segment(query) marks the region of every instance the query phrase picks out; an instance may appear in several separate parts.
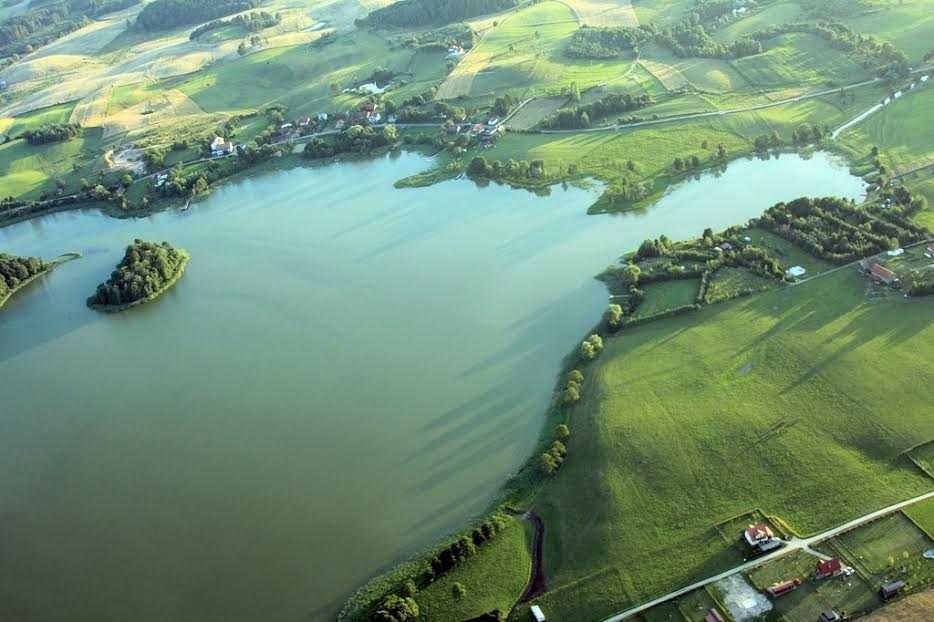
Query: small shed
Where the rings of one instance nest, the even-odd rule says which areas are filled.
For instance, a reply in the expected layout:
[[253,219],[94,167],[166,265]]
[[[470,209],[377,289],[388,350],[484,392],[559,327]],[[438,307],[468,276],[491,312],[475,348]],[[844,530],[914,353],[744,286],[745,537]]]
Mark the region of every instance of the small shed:
[[786,271],[786,276],[794,278],[799,278],[805,275],[807,271],[804,267],[799,265],[790,267]]
[[533,619],[537,622],[546,622],[546,618],[540,606],[536,605],[532,605],[530,609],[531,615],[532,613]]
[[880,594],[883,600],[889,600],[899,594],[904,588],[906,584],[901,580],[897,580],[882,585],[880,589]]
[[826,610],[821,613],[819,617],[818,622],[838,622],[844,619],[838,611],[832,609],[830,610]]

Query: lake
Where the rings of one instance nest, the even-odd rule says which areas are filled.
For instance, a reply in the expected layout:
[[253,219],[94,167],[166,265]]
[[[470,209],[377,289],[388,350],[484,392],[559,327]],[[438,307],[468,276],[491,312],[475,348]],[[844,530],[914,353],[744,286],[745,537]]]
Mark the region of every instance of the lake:
[[[14,297],[0,313],[0,618],[28,622],[131,620],[135,622],[306,622],[332,619],[348,593],[387,565],[429,544],[483,510],[533,449],[562,359],[598,320],[609,299],[594,275],[648,237],[686,238],[747,221],[775,202],[803,195],[862,196],[864,185],[830,155],[735,161],[720,177],[709,173],[675,187],[650,211],[620,215],[586,216],[600,189],[556,188],[546,197],[460,179],[424,189],[394,190],[393,181],[427,168],[431,161],[414,153],[261,174],[225,185],[187,212],[164,212],[144,219],[116,220],[91,210],[60,213],[0,229],[0,251],[50,258],[71,250],[85,253]],[[116,316],[94,313],[83,302],[108,275],[133,237],[169,241],[192,255],[185,277],[159,301]]]

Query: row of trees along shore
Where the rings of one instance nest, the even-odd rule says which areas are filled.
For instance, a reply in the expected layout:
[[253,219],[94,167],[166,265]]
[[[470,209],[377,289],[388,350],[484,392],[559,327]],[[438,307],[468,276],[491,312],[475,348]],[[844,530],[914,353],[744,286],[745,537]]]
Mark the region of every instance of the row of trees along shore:
[[8,296],[25,282],[49,269],[50,264],[36,257],[30,257],[26,258],[0,253],[0,302],[4,301]]
[[173,247],[167,242],[157,244],[137,239],[126,249],[124,257],[107,281],[99,285],[95,293],[86,301],[90,307],[118,307],[149,299],[163,292],[180,274],[187,260],[187,253]]

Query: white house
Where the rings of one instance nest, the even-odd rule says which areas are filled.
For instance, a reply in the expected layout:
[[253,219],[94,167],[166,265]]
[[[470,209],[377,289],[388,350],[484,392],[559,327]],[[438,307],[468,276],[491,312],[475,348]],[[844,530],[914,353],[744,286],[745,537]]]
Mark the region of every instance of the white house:
[[211,154],[216,157],[231,154],[234,150],[234,144],[222,137],[217,136],[212,142],[210,146]]

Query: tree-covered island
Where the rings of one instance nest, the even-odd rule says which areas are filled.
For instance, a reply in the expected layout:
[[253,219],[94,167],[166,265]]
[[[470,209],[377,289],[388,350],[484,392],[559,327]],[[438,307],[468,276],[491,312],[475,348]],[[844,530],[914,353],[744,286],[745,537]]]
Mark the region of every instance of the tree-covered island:
[[93,309],[106,312],[118,312],[156,299],[174,285],[181,277],[190,258],[186,251],[172,247],[167,241],[159,244],[136,239],[126,250],[124,257],[107,281],[99,285],[95,294],[88,298],[87,305]]

